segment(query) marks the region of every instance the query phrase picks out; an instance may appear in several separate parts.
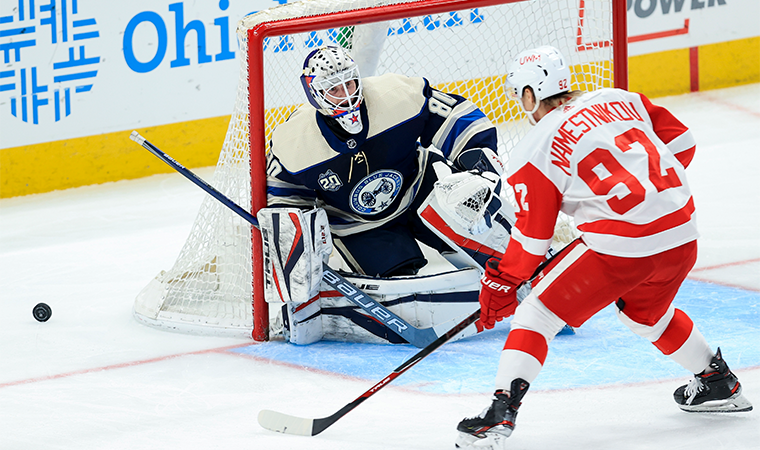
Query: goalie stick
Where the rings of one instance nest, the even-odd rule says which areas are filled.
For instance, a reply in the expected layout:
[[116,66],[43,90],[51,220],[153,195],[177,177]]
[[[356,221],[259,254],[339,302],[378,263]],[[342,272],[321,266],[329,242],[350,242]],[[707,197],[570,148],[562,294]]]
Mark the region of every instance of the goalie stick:
[[[420,329],[414,327],[360,290],[325,263],[323,263],[323,280],[332,288],[339,292],[349,300],[361,308],[371,316],[395,332],[415,347],[422,348],[427,346],[441,337],[441,330],[445,330],[449,322],[428,328]],[[252,215],[198,176],[148,141],[137,132],[133,131],[130,136],[131,139],[152,153],[175,170],[212,196],[255,227],[259,228],[258,220]]]
[[288,434],[307,436],[314,436],[322,432],[385,386],[416,364],[453,337],[478,320],[481,311],[478,309],[445,333],[414,355],[408,360],[395,369],[391,373],[362,394],[357,398],[330,416],[322,418],[312,419],[298,417],[269,410],[261,410],[258,415],[258,422],[263,428],[273,431]]

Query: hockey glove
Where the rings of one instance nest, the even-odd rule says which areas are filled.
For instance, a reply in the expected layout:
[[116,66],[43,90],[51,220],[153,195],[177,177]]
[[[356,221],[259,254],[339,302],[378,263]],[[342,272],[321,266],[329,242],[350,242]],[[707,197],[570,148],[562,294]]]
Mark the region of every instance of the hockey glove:
[[495,322],[513,315],[518,304],[517,295],[517,287],[519,284],[506,279],[505,275],[498,270],[499,259],[492,258],[487,261],[485,272],[481,279],[481,289],[479,297],[479,301],[481,306],[481,315],[479,321],[485,329],[491,329],[495,326]]
[[498,175],[491,172],[480,172],[476,171],[458,172],[440,177],[439,170],[435,169],[439,179],[434,186],[435,197],[441,208],[460,226],[469,233],[475,235],[481,234],[489,230],[492,226],[492,218],[502,206],[502,202],[499,196],[501,189],[501,181]]

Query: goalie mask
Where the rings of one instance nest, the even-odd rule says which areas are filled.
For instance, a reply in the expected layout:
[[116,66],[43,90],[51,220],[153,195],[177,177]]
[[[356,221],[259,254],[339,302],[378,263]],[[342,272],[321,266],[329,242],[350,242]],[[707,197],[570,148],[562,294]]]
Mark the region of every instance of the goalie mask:
[[[533,115],[538,109],[540,101],[560,93],[569,91],[571,74],[565,59],[558,49],[550,46],[543,46],[537,48],[521,52],[510,63],[505,84],[507,95],[520,104],[522,109],[527,115],[532,124],[536,124]],[[534,108],[529,112],[522,103],[523,90],[528,86],[532,88],[535,98]]]
[[357,134],[362,131],[363,126],[359,109],[363,98],[361,80],[358,67],[350,55],[343,48],[330,46],[320,48],[310,53],[305,59],[301,81],[310,103],[317,108],[320,113],[333,118],[348,132],[352,134]]

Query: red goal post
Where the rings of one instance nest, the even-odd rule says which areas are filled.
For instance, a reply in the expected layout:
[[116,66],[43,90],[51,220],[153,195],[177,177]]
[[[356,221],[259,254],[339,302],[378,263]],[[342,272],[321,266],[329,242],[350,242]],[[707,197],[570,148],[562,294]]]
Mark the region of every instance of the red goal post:
[[[391,72],[427,78],[435,88],[465,96],[486,113],[499,130],[499,154],[508,162],[510,148],[530,129],[518,106],[504,95],[503,86],[507,63],[518,51],[546,44],[557,46],[569,60],[573,74],[572,88],[589,91],[602,87],[627,88],[626,0],[307,0],[289,3],[245,16],[238,24],[240,75],[236,102],[211,185],[241,206],[249,205],[253,214],[266,205],[265,161],[269,135],[274,127],[306,101],[299,79],[304,56],[319,45],[340,45],[351,49],[360,29],[386,23],[385,40],[378,58],[376,74]],[[188,238],[173,267],[161,273],[138,294],[133,311],[137,320],[155,327],[199,334],[249,336],[258,341],[268,340],[271,325],[276,327],[263,294],[261,234],[212,199],[205,199]]]

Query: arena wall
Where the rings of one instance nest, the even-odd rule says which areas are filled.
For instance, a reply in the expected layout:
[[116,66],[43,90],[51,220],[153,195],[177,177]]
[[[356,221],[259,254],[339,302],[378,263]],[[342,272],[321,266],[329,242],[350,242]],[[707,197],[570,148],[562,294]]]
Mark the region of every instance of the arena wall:
[[[235,35],[236,20],[248,13],[278,5],[284,0],[222,0],[215,2],[136,0],[116,5],[95,0],[65,0],[52,12],[30,0],[5,1],[0,8],[0,52],[6,63],[0,71],[0,199],[165,173],[172,170],[128,139],[132,129],[153,140],[189,168],[215,165],[227,128],[238,81],[239,51]],[[653,98],[760,82],[760,3],[755,0],[628,0],[629,88]]]

